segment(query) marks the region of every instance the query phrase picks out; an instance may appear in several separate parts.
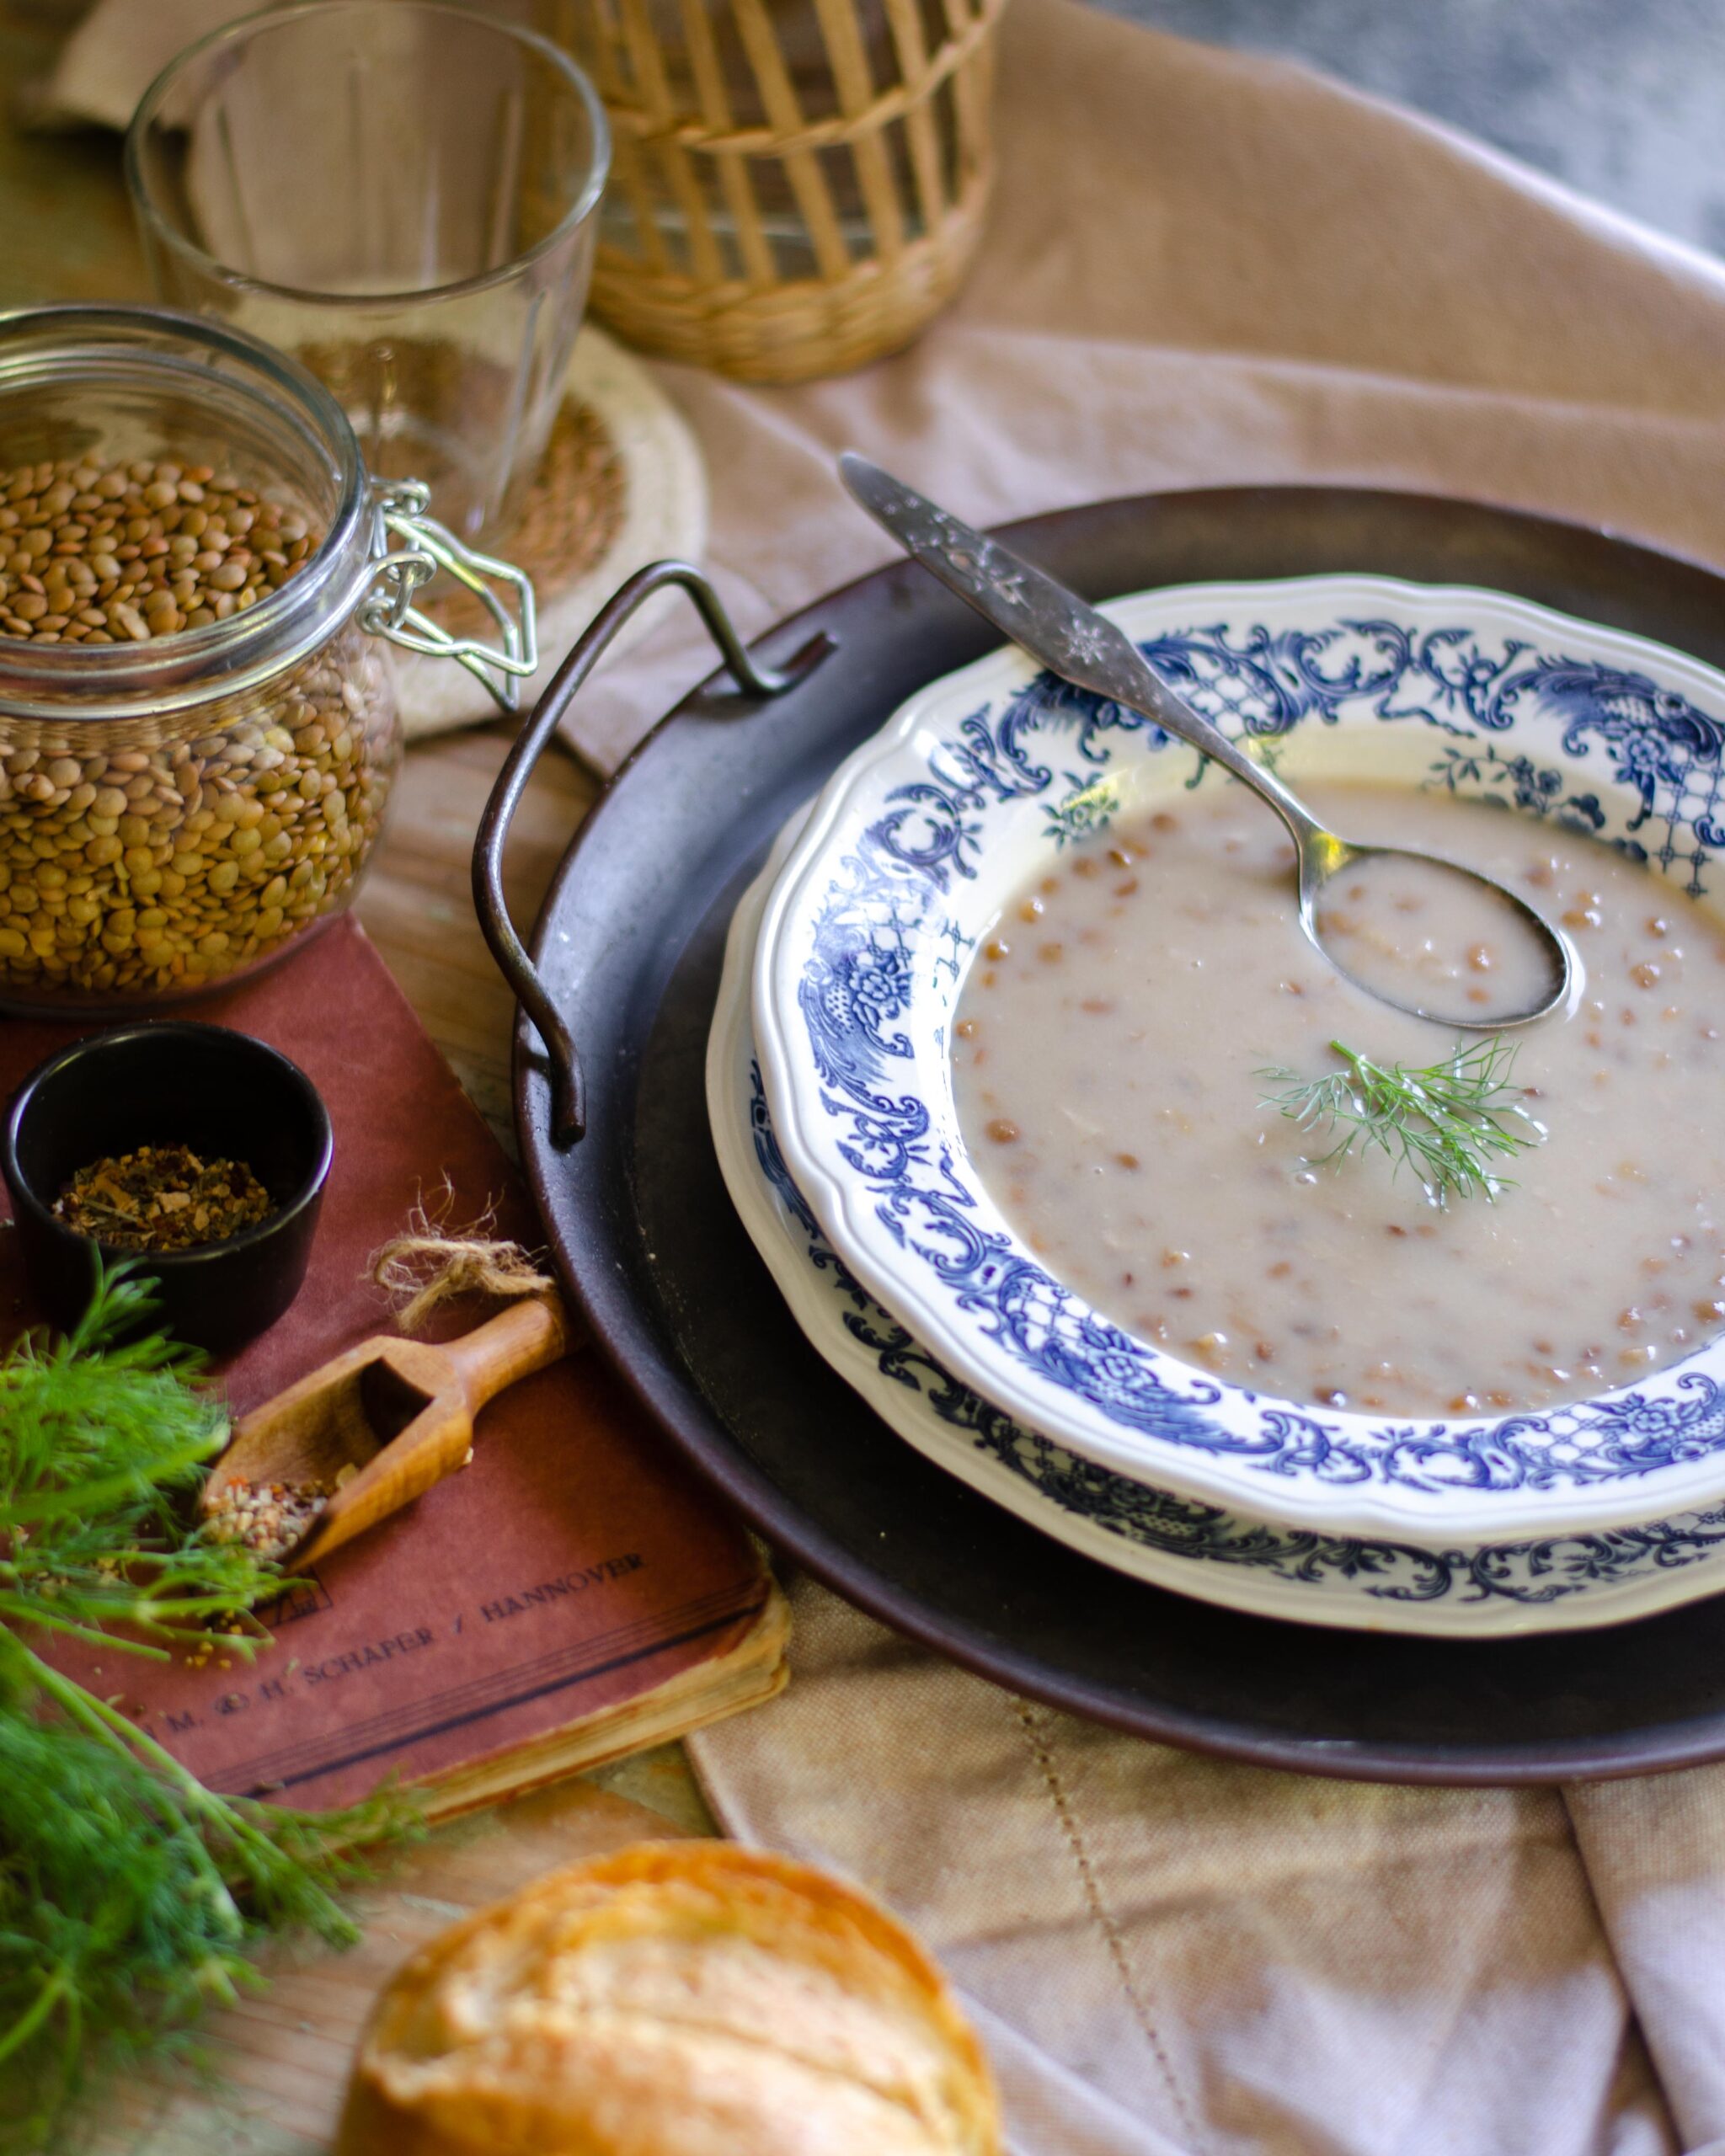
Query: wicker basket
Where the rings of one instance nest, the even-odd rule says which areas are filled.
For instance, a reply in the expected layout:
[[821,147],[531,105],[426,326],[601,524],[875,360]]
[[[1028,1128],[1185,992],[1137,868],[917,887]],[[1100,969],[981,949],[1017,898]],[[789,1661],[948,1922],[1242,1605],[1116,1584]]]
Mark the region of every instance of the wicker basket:
[[990,110],[995,27],[1003,0],[542,0],[538,19],[590,71],[606,104],[615,134],[614,165],[591,291],[595,310],[635,344],[748,381],[783,383],[846,370],[905,344],[953,294],[980,237],[991,178]]

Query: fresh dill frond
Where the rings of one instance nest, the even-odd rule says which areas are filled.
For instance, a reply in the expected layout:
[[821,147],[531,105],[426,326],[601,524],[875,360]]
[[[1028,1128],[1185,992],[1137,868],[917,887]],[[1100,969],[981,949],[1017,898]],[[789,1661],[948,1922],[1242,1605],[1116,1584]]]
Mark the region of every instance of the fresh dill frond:
[[148,1284],[121,1267],[99,1277],[89,1311],[65,1339],[27,1335],[0,1359],[0,2151],[62,2148],[65,2107],[93,2064],[183,2050],[185,2026],[202,2008],[259,1982],[248,1950],[273,1930],[303,1927],[334,1943],[355,1935],[332,1890],[356,1870],[354,1852],[411,1821],[393,1796],[344,1813],[310,1814],[216,1794],[119,1710],[45,1659],[56,1638],[99,1642],[105,1653],[160,1657],[217,1617],[251,1626],[223,1645],[244,1654],[263,1636],[249,1610],[281,1591],[277,1568],[193,1525],[190,1501],[229,1427],[221,1402],[194,1388],[200,1359],[137,1326],[148,1308]]
[[1527,1093],[1512,1080],[1519,1043],[1496,1034],[1485,1039],[1458,1041],[1449,1057],[1423,1068],[1380,1064],[1334,1039],[1328,1045],[1345,1067],[1306,1081],[1283,1067],[1259,1071],[1260,1078],[1293,1082],[1260,1097],[1310,1134],[1335,1134],[1335,1141],[1313,1165],[1337,1164],[1356,1152],[1382,1151],[1396,1170],[1410,1167],[1432,1204],[1444,1207],[1451,1197],[1483,1196],[1489,1203],[1514,1183],[1493,1166],[1544,1140],[1545,1129],[1526,1107]]

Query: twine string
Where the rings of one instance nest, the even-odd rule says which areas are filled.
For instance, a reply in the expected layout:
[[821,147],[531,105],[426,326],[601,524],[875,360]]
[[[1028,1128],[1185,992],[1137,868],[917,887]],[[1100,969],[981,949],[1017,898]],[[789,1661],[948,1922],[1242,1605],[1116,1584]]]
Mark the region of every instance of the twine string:
[[455,1193],[446,1178],[441,1194],[429,1207],[422,1197],[414,1203],[405,1231],[385,1242],[368,1260],[366,1276],[397,1304],[396,1319],[403,1331],[413,1333],[435,1309],[462,1294],[477,1294],[510,1299],[552,1289],[556,1283],[518,1242],[495,1235],[496,1209],[492,1203],[474,1219],[458,1227],[449,1225]]

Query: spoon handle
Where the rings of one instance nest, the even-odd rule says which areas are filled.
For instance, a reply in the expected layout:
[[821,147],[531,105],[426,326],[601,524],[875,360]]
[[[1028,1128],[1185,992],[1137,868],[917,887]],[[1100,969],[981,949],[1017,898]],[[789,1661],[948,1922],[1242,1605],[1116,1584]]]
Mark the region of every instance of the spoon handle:
[[469,1333],[442,1344],[440,1352],[451,1364],[471,1416],[507,1387],[560,1358],[570,1345],[568,1325],[559,1299],[553,1294],[533,1295],[517,1301]]
[[1255,791],[1280,814],[1299,846],[1327,835],[1323,827],[1274,773],[1223,734],[1167,686],[1119,626],[1006,547],[973,530],[860,456],[848,451],[839,459],[841,474],[854,499],[917,561],[1044,666],[1077,686],[1138,712],[1215,761]]

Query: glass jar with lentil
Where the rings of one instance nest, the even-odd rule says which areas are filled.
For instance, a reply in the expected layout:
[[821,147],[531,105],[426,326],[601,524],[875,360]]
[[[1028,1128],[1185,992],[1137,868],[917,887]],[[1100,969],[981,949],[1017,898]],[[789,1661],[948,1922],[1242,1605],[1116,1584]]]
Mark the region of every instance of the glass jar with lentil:
[[[411,593],[439,564],[454,567],[411,488],[385,495],[370,481],[347,419],[329,392],[291,360],[220,325],[148,308],[66,307],[0,314],[0,1006],[18,1009],[147,1008],[225,985],[288,952],[350,901],[377,838],[401,752],[393,672],[382,638],[425,642]],[[500,655],[467,648],[465,660],[526,671],[514,638]],[[531,595],[517,583],[531,648]]]

